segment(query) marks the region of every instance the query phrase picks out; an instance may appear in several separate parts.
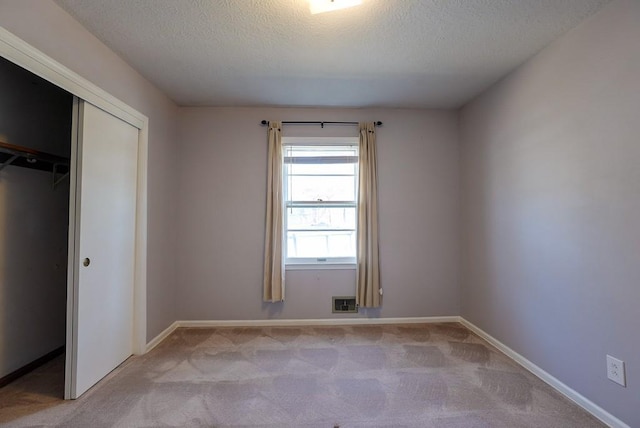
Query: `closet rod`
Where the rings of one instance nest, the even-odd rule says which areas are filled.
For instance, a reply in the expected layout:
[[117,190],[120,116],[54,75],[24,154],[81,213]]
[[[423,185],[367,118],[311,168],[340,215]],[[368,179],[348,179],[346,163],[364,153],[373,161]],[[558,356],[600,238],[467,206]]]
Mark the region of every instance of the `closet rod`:
[[0,141],[0,154],[4,154],[0,159],[0,172],[7,166],[12,165],[33,169],[49,171],[52,173],[52,183],[54,188],[63,180],[69,176],[69,159],[67,158],[35,150],[29,147],[19,146]]
[[53,164],[56,163],[66,165],[69,163],[69,159],[60,156],[38,151],[28,147],[20,146],[7,143],[0,141],[0,153],[6,153],[15,156],[22,157],[28,160],[42,161]]
[[[360,122],[350,121],[282,121],[283,125],[287,124],[302,125],[320,125],[323,129],[325,125],[358,125]],[[269,121],[263,119],[260,124],[263,126],[269,125]],[[373,124],[378,127],[383,125],[382,121],[377,121]]]

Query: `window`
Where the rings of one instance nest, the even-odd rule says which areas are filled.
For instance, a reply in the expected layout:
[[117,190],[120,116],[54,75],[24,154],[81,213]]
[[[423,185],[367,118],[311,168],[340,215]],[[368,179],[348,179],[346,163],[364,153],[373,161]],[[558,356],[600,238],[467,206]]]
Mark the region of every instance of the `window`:
[[312,140],[283,138],[284,153],[283,160],[284,229],[285,235],[285,263],[290,265],[295,264],[330,264],[343,263],[354,264],[356,260],[356,238],[358,159],[358,138]]

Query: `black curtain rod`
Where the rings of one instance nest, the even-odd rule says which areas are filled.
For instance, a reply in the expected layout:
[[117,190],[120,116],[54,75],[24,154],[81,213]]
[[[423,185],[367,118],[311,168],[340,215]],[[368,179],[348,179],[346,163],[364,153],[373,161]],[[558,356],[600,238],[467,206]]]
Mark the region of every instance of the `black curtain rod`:
[[[283,121],[282,124],[308,125],[320,125],[323,129],[325,125],[358,125],[360,122],[346,121]],[[265,126],[269,125],[269,121],[265,120],[261,120],[261,125]],[[383,125],[382,121],[377,121],[373,124],[378,127]]]

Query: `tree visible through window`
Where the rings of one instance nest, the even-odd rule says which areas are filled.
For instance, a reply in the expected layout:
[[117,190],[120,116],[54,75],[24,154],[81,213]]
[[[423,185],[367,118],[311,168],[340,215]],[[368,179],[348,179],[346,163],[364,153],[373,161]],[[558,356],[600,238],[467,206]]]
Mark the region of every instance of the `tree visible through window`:
[[302,263],[355,263],[356,249],[357,187],[358,149],[357,139],[347,139],[338,144],[312,144],[296,143],[294,139],[286,139],[294,142],[284,145],[283,186],[284,202],[285,258],[287,264]]

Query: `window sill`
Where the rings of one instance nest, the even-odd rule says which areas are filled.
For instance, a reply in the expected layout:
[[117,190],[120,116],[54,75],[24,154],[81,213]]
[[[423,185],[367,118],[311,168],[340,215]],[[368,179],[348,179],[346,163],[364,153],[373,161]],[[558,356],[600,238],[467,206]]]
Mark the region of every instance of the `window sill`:
[[285,271],[294,270],[356,270],[356,263],[296,263],[294,264],[289,264],[285,265]]

